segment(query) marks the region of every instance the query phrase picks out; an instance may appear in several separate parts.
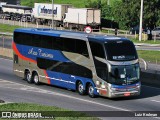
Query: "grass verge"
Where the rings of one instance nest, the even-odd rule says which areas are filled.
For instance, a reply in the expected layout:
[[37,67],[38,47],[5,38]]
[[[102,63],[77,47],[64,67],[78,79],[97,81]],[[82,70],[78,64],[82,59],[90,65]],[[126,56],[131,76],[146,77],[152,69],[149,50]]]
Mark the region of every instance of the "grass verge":
[[14,29],[18,28],[22,28],[19,26],[17,26],[5,24],[0,24],[0,32],[8,32],[13,33]]
[[[16,114],[16,111],[20,113],[27,113],[27,112],[31,113],[33,110],[33,113],[41,113],[43,117],[44,116],[52,116],[55,118],[53,119],[60,120],[85,120],[83,119],[88,120],[99,120],[99,118],[93,117],[88,117],[88,115],[87,114],[73,111],[70,111],[66,109],[56,107],[52,106],[46,106],[37,104],[21,103],[8,103],[10,104],[6,104],[0,105],[0,111],[14,111]],[[49,120],[48,118],[47,120]]]
[[[21,28],[21,26],[10,25],[6,24],[0,24],[0,32],[8,32],[13,33],[14,29],[19,28]],[[154,44],[160,44],[160,40],[155,40],[157,41],[152,40],[148,40],[144,41],[145,40],[140,41],[136,39],[130,39],[135,43],[141,43]],[[114,36],[114,31],[110,31],[110,34],[111,32]],[[107,34],[107,32],[108,31],[103,30],[103,33],[105,31]]]
[[155,40],[157,41],[151,40],[147,40],[143,41],[145,40],[140,41],[136,39],[130,39],[135,43],[141,43],[154,44],[160,44],[160,40]]
[[138,52],[139,58],[143,58],[145,61],[153,63],[157,63],[160,64],[160,54],[159,56],[160,52],[160,51],[149,51],[141,50],[136,51]]

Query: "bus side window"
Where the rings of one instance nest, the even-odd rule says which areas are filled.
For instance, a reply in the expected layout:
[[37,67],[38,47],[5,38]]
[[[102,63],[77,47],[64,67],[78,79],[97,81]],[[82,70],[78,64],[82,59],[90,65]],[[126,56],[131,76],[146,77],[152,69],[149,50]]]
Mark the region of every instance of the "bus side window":
[[80,40],[76,40],[76,53],[78,53],[84,56],[89,58],[88,48],[87,47],[87,43],[84,41]]
[[18,64],[18,55],[15,55],[14,53],[14,63],[17,64]]
[[[107,81],[108,77],[108,70],[107,65],[103,62],[99,60],[102,59],[105,59],[105,56],[103,46],[99,43],[95,42],[91,42],[90,40],[90,43],[89,41],[90,45],[93,57],[94,62],[97,75],[97,76],[106,81]],[[96,58],[101,58],[99,59],[98,59]]]

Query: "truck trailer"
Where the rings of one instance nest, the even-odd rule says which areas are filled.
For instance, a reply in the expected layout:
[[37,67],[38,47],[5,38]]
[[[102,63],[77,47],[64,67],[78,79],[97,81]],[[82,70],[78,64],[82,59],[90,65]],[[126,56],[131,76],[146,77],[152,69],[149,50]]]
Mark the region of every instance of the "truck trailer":
[[20,20],[29,22],[31,19],[32,8],[27,6],[14,5],[10,4],[5,4],[7,5],[2,5],[2,7],[3,15],[4,19],[15,20],[19,21]]
[[[38,24],[46,24],[51,25],[52,23],[52,4],[44,3],[35,3],[34,6],[33,12],[32,14],[35,20]],[[53,21],[55,26],[58,26],[63,25],[63,21],[65,13],[68,12],[68,8],[72,7],[72,5],[68,4],[54,4],[53,7]]]
[[4,18],[3,17],[2,5],[6,5],[8,3],[4,2],[0,2],[0,19]]
[[86,26],[90,26],[93,30],[95,29],[99,29],[101,22],[101,11],[99,9],[89,8],[68,8],[68,12],[65,15],[65,17],[63,21],[64,23],[64,27],[70,28],[71,29],[75,28],[80,30],[83,31]]

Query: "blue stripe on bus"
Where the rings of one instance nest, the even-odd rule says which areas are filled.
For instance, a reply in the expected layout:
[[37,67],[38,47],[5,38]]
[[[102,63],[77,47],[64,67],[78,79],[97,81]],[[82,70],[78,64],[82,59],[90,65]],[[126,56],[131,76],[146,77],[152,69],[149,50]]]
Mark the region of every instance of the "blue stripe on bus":
[[[94,88],[95,87],[96,87],[92,79],[81,77],[68,74],[60,73],[59,72],[47,71],[48,76],[50,79],[50,83],[53,85],[59,86],[64,88],[73,89],[71,90],[76,90],[76,81],[79,80],[84,84],[82,85],[85,85],[84,87],[86,88],[86,83],[88,82],[92,84]],[[96,90],[95,91],[96,96],[98,94]]]
[[37,57],[43,58],[47,59],[60,61],[63,62],[72,62],[67,58],[65,57],[61,51],[56,50],[44,49],[45,48],[31,47],[29,46],[16,44],[18,50],[23,52],[21,53],[22,55],[31,59],[36,60]]
[[[76,81],[79,80],[83,83],[83,84],[86,89],[86,83],[88,82],[92,84],[94,88],[95,87],[96,87],[92,79],[81,77],[73,75],[57,72],[50,71],[46,71],[50,80],[50,84],[53,85],[59,86],[64,88],[73,89],[71,90],[76,90]],[[16,45],[18,50],[23,52],[21,54],[26,57],[32,59],[36,61],[37,56],[38,57],[43,58],[65,62],[71,61],[64,56],[62,52],[55,50],[54,51],[52,50],[46,49],[48,50],[41,48],[33,47],[22,45],[18,45],[18,44]],[[53,58],[49,58],[52,56],[48,57],[45,57],[41,56],[38,52],[39,48],[40,49],[44,52],[42,53],[52,54],[53,56]],[[97,91],[95,88],[94,93],[96,95],[98,95]]]

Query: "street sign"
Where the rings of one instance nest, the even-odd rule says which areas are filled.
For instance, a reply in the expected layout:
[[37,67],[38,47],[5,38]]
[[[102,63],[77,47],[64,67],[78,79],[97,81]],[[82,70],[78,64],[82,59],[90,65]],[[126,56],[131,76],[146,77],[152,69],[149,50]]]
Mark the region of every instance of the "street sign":
[[86,33],[91,33],[92,32],[92,28],[90,26],[86,26],[84,30]]

